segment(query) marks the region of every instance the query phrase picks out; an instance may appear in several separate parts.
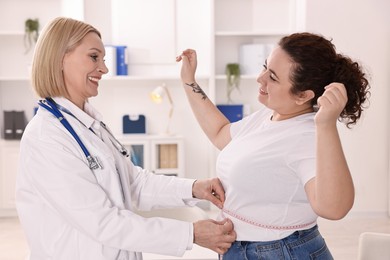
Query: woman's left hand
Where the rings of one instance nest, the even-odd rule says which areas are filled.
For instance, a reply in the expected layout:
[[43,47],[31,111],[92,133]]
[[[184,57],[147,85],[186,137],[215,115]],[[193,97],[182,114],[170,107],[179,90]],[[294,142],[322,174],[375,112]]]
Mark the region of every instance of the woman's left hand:
[[225,194],[224,189],[219,179],[218,178],[214,178],[212,179],[200,180],[196,180],[194,183],[192,191],[194,197],[199,199],[203,199],[207,200],[211,202],[219,208],[223,208],[223,206],[225,199]]
[[325,91],[322,96],[318,98],[317,102],[319,109],[315,117],[316,124],[318,125],[323,124],[327,125],[330,123],[336,123],[348,100],[346,89],[343,83],[332,83],[325,87]]

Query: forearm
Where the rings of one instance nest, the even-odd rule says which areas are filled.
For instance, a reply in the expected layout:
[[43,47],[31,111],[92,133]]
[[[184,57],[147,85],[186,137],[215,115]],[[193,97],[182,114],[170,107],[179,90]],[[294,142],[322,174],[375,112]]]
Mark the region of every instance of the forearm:
[[230,124],[229,120],[225,117],[209,99],[199,85],[195,82],[188,83],[183,83],[186,94],[190,104],[192,110],[198,122],[202,129],[210,140],[218,149],[222,149],[230,140],[229,126]]
[[325,125],[317,126],[317,134],[316,138],[317,146],[317,174],[315,180],[315,203],[318,211],[323,217],[331,219],[340,219],[346,215],[353,205],[354,199],[354,188],[352,179],[343,151],[336,124],[332,125]]
[[[130,174],[131,192],[131,197],[135,206],[140,210],[145,211],[164,208],[182,207],[188,205],[192,206],[198,201],[192,197],[192,187],[195,180],[194,179],[182,178],[154,174],[145,170],[141,171],[139,167],[132,167],[133,174]],[[138,173],[134,171],[139,170]]]

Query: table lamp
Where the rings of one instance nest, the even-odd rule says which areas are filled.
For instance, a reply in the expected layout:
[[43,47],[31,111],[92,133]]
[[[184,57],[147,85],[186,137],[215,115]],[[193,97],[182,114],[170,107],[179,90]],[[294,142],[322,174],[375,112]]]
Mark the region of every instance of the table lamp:
[[169,131],[170,125],[170,124],[173,112],[173,101],[172,99],[169,91],[164,82],[162,85],[156,87],[150,94],[150,96],[153,102],[158,104],[162,103],[164,96],[166,96],[169,102],[170,106],[170,108],[168,116],[168,121],[166,130],[165,134],[170,134],[170,129]]

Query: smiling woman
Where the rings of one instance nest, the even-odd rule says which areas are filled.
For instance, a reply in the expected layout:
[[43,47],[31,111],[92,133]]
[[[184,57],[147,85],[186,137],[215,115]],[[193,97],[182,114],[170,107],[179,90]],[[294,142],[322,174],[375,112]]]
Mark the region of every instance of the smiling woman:
[[200,199],[206,199],[221,208],[224,201],[224,191],[219,179],[194,180],[170,176],[158,175],[134,165],[128,158],[129,154],[102,121],[100,113],[88,102],[89,98],[97,96],[100,78],[109,71],[104,62],[105,51],[99,31],[89,24],[69,18],[60,17],[55,19],[46,27],[38,41],[33,61],[32,78],[34,90],[43,99],[36,114],[27,126],[20,144],[20,157],[16,188],[16,205],[20,221],[25,231],[31,251],[31,260],[52,259],[94,259],[98,260],[111,259],[136,260],[142,259],[142,252],[181,256],[195,244],[211,249],[218,253],[224,253],[235,239],[235,234],[230,220],[215,221],[211,220],[183,221],[165,218],[146,218],[137,214],[135,207],[140,210],[192,206]]
[[92,32],[85,35],[85,36],[79,45],[65,53],[63,60],[63,70],[64,80],[68,94],[67,98],[75,104],[82,110],[86,99],[98,95],[98,83],[103,74],[107,74],[108,70],[104,62],[105,50],[99,34]]
[[217,174],[224,186],[226,194],[226,201],[220,213],[220,218],[228,216],[232,219],[237,235],[237,240],[223,257],[224,260],[249,259],[306,259],[310,258],[330,260],[334,259],[317,227],[317,217],[335,220],[343,218],[351,209],[354,201],[354,186],[341,144],[336,124],[337,120],[342,120],[349,127],[359,119],[369,95],[369,85],[365,74],[359,64],[347,57],[337,53],[332,42],[322,36],[309,33],[295,33],[282,38],[267,59],[263,70],[257,78],[259,90],[258,99],[266,108],[255,112],[240,120],[231,124],[210,100],[199,94],[202,90],[196,81],[197,55],[195,50],[188,49],[175,59],[182,61],[181,78],[191,107],[200,125],[210,140],[220,151],[216,166]]
[[[77,48],[79,52],[83,49],[77,47],[83,42],[83,38],[88,34],[95,35],[94,37],[90,36],[87,38],[93,38],[94,40],[93,45],[89,41],[88,44],[89,48],[101,48],[102,45],[100,32],[92,26],[86,26],[82,24],[76,24],[72,26],[72,20],[68,19],[55,19],[52,23],[48,24],[44,30],[44,33],[38,40],[36,49],[34,53],[32,68],[32,85],[37,95],[42,98],[62,96],[69,97],[69,91],[66,85],[65,78],[63,73],[64,67],[63,58],[70,55]],[[85,53],[86,59],[91,55],[95,55],[93,53]],[[101,59],[105,56],[100,50],[102,56]],[[64,39],[69,39],[68,41],[64,42]],[[88,80],[86,76],[84,81]],[[94,60],[90,57],[91,62]],[[49,50],[57,50],[55,51],[47,51]],[[45,62],[40,61],[45,60]]]

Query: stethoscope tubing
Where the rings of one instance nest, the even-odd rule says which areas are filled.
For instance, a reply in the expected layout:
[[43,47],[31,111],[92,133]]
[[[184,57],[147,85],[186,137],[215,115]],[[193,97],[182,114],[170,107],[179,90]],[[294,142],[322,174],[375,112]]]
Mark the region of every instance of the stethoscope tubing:
[[51,98],[47,98],[44,100],[48,103],[46,105],[41,99],[38,104],[50,112],[59,119],[59,120],[63,125],[69,132],[77,142],[81,148],[83,152],[87,158],[90,158],[91,156],[88,150],[83,143],[70,124],[66,119],[59,109],[57,107],[54,102]]

